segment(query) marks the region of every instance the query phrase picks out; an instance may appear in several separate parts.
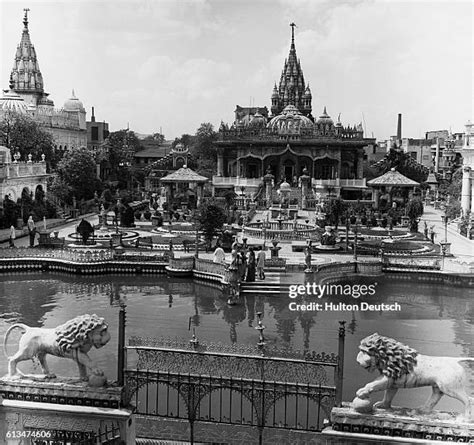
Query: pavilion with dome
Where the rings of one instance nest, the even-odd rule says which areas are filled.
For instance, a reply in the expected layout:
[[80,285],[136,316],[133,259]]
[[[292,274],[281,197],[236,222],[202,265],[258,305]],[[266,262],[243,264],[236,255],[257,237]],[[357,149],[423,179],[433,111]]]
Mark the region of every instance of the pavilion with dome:
[[10,76],[9,89],[4,90],[3,97],[0,97],[0,120],[7,112],[14,112],[27,115],[34,119],[43,129],[51,134],[57,148],[62,149],[74,148],[87,145],[86,112],[82,102],[76,97],[73,90],[71,97],[66,101],[61,109],[55,108],[53,101],[49,98],[49,94],[44,91],[44,81],[41,73],[35,48],[31,42],[28,25],[28,9],[25,9],[22,36],[15,53],[13,66]]
[[266,107],[245,108],[237,106],[234,122],[230,125],[221,123],[216,143],[217,153],[217,175],[213,177],[213,185],[216,196],[232,186],[236,192],[243,187],[251,194],[261,187],[265,173],[269,171],[274,178],[275,188],[284,181],[295,187],[305,168],[311,178],[310,190],[340,196],[347,199],[362,199],[372,192],[367,188],[363,174],[363,164],[364,148],[375,143],[375,139],[365,138],[361,124],[351,126],[343,125],[339,116],[336,123],[330,116],[324,104],[320,107],[322,111],[317,118],[313,117],[313,94],[304,77],[300,62],[296,54],[294,32],[294,24],[292,24],[291,41],[289,56],[285,61],[279,84],[274,85],[271,97],[271,112],[269,116]]

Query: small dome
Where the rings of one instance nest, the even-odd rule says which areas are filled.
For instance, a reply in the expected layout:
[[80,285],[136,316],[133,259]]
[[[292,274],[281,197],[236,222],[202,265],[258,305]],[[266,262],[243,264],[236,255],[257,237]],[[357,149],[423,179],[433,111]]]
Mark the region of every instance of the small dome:
[[276,84],[275,83],[272,94],[272,98],[278,98],[279,96]]
[[79,112],[77,111],[85,112],[85,109],[82,102],[76,97],[75,98],[74,89],[72,92],[72,97],[67,100],[64,104],[63,108],[65,111],[72,112]]
[[178,143],[173,149],[174,152],[183,152],[187,151],[187,149],[183,143]]
[[4,111],[12,111],[23,114],[27,113],[28,107],[23,98],[22,98],[16,93],[12,90],[4,93],[3,97],[0,100],[0,109]]
[[293,105],[287,105],[282,112],[282,113],[272,118],[266,127],[275,130],[277,130],[281,133],[296,131],[302,128],[309,128],[313,127],[313,122],[309,118],[305,116]]
[[290,191],[291,187],[289,183],[284,180],[280,185],[280,191],[282,192],[286,192]]
[[251,126],[262,127],[266,125],[267,121],[265,117],[257,111],[253,116],[250,121],[249,125]]
[[333,121],[327,113],[326,108],[325,106],[324,109],[324,110],[322,115],[318,118],[317,123],[318,124],[333,124]]

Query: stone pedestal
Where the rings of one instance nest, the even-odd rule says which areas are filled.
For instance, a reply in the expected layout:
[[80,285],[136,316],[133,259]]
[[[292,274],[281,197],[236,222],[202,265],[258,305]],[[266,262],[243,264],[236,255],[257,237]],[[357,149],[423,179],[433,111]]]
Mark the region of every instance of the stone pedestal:
[[[112,386],[101,388],[92,388],[74,379],[59,378],[48,381],[39,381],[27,379],[13,380],[4,378],[0,380],[0,393],[2,397],[0,404],[0,442],[8,445],[18,444],[21,437],[21,432],[34,433],[38,439],[49,440],[64,440],[77,439],[78,442],[90,439],[103,443],[108,439],[120,439],[127,443],[135,443],[135,421],[131,410],[122,407],[122,387]],[[12,432],[16,433],[18,438],[12,437]]]
[[449,413],[436,411],[428,415],[420,413],[414,409],[399,408],[395,407],[391,410],[376,409],[373,414],[361,414],[352,409],[349,404],[343,404],[342,408],[334,408],[331,413],[331,427],[324,430],[322,434],[325,438],[338,437],[338,444],[346,444],[385,443],[389,444],[401,442],[408,443],[407,439],[414,439],[413,443],[433,443],[430,441],[469,442],[474,436],[474,424],[460,422],[453,414]]

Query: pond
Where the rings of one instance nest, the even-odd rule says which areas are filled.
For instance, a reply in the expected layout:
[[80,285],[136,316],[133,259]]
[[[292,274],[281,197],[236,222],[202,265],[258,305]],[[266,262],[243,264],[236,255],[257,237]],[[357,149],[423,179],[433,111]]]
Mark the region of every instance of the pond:
[[[0,333],[1,339],[12,322],[21,322],[31,326],[53,327],[81,314],[94,312],[107,319],[113,339],[103,350],[89,353],[107,373],[109,379],[116,379],[116,362],[119,297],[127,296],[127,337],[134,335],[191,339],[193,327],[199,340],[252,344],[258,343],[257,312],[263,312],[264,336],[269,344],[301,350],[337,352],[338,320],[347,321],[344,385],[343,400],[351,401],[357,389],[376,377],[359,367],[355,360],[360,339],[375,332],[395,338],[428,355],[474,357],[474,290],[406,280],[392,280],[388,277],[376,278],[376,294],[370,298],[370,303],[398,302],[401,308],[400,312],[298,312],[289,310],[289,297],[245,296],[240,304],[228,307],[219,290],[190,280],[140,276],[118,276],[84,277],[48,273],[36,274],[12,274],[0,276]],[[394,403],[400,405],[419,406],[430,393],[430,388],[399,391]],[[71,361],[49,358],[50,366],[57,374],[75,376],[76,370]],[[460,410],[460,402],[444,397],[439,405],[439,409]],[[317,301],[354,303],[351,297],[332,295]],[[13,354],[19,333],[15,331],[8,343],[8,354]],[[23,372],[32,372],[30,362],[19,365]],[[0,375],[6,374],[6,360],[0,360]],[[300,276],[295,275],[295,284],[299,284]],[[470,378],[472,392],[474,387],[474,379]],[[287,274],[285,282],[291,281],[291,276]],[[473,375],[474,365],[468,371]]]

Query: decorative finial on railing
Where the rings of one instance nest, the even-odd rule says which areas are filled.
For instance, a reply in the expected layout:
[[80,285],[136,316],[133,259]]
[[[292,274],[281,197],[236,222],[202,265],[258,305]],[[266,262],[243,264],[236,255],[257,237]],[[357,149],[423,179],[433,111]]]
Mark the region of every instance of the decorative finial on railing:
[[257,312],[256,314],[258,319],[258,325],[254,328],[259,331],[259,341],[257,344],[258,347],[261,348],[266,344],[263,332],[265,328],[265,327],[262,322],[262,314],[261,312]]

